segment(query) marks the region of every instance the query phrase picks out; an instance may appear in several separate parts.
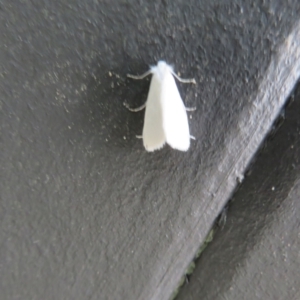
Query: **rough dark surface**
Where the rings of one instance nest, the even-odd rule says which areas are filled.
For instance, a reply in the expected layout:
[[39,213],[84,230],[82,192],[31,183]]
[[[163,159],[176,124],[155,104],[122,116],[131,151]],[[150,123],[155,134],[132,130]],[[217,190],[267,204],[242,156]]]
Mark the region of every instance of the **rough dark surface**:
[[286,110],[284,117],[284,123],[275,135],[268,138],[262,152],[258,157],[241,187],[235,195],[230,203],[227,215],[227,222],[223,229],[219,230],[212,241],[197,262],[196,268],[190,278],[189,284],[182,288],[176,300],[205,299],[300,299],[300,218],[300,117],[300,83],[290,105]]
[[[241,180],[246,166],[271,125],[299,76],[299,1],[210,1],[74,1],[2,0],[0,4],[0,27],[1,37],[0,60],[1,192],[0,215],[0,281],[1,299],[168,299],[176,288],[181,277],[234,188],[237,179]],[[191,114],[190,127],[196,140],[186,154],[167,148],[151,154],[145,152],[140,141],[134,137],[142,131],[143,113],[133,115],[124,108],[123,101],[137,106],[145,101],[149,82],[128,80],[125,73],[141,74],[161,58],[172,64],[182,77],[195,77],[198,86],[178,84],[187,106],[197,106],[197,111]]]

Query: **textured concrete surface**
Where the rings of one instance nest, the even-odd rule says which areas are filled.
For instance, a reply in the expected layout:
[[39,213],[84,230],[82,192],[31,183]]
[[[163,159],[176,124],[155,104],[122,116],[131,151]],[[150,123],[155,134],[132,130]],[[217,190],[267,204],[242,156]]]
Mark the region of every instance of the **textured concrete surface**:
[[[0,51],[1,165],[0,243],[1,299],[168,299],[174,290],[220,211],[228,199],[238,180],[242,180],[244,170],[280,110],[299,75],[299,1],[252,1],[248,4],[243,1],[164,1],[157,3],[146,1],[11,1],[5,0],[0,3],[1,46]],[[150,154],[144,151],[141,141],[134,137],[142,131],[143,113],[133,115],[123,107],[124,100],[133,106],[145,102],[149,81],[134,81],[126,79],[126,73],[141,74],[161,58],[172,64],[182,77],[195,77],[198,86],[178,85],[188,106],[197,106],[197,112],[191,113],[190,128],[196,139],[188,153],[181,153],[166,147],[161,151]]]
[[203,299],[300,299],[300,277],[299,273],[300,265],[300,128],[300,83],[294,95],[294,101],[286,110],[283,124],[274,135],[268,138],[263,150],[249,170],[249,174],[230,203],[227,215],[227,222],[223,229],[218,231],[213,239],[197,262],[195,271],[190,278],[189,283],[182,288],[176,300]]

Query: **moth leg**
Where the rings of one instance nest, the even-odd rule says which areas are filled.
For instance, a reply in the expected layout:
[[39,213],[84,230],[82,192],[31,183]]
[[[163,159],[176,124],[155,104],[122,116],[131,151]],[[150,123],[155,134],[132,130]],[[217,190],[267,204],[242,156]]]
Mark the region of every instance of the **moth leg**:
[[[196,84],[196,82],[194,78],[192,79],[183,79],[181,78],[173,72],[172,71],[173,76],[179,81],[183,83],[191,83]],[[186,111],[195,111],[196,109],[196,107],[192,107],[190,108],[186,107],[186,109],[185,107]]]
[[128,104],[124,102],[123,105],[130,111],[134,112],[138,112],[142,110],[146,107],[146,102],[141,106],[137,108],[130,108]]
[[172,71],[173,76],[179,81],[183,83],[191,83],[196,84],[196,82],[194,78],[192,79],[183,79],[181,78],[173,72]]
[[141,139],[144,137],[141,135],[136,135],[136,138]]
[[186,107],[186,109],[185,107],[186,111],[195,111],[196,109],[196,107],[189,107],[191,108]]
[[190,135],[190,139],[196,140],[196,138],[194,136]]
[[146,77],[152,73],[151,70],[150,68],[150,70],[141,75],[135,75],[127,74],[127,77],[138,80],[142,79]]
[[[151,74],[151,70],[148,71],[141,75],[136,76],[136,75],[127,74],[127,77],[134,79],[135,79],[139,80],[144,78]],[[129,110],[133,112],[137,112],[143,110],[146,106],[146,102],[141,106],[137,108],[130,108],[128,104],[124,102],[125,103],[123,103],[125,107]]]

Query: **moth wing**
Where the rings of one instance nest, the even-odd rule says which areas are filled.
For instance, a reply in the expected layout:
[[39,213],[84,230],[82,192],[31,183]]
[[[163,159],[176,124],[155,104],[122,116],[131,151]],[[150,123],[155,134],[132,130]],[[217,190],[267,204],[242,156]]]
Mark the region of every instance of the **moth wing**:
[[163,147],[166,141],[164,132],[163,127],[163,113],[161,99],[161,82],[157,76],[153,75],[151,81],[150,87],[146,104],[143,132],[143,142],[144,146],[147,151],[152,151],[160,149]]
[[183,151],[188,151],[190,144],[190,137],[188,119],[185,106],[182,100],[180,95],[174,78],[171,72],[166,72],[164,79],[162,83],[162,94],[161,98],[162,102],[162,109],[163,127],[166,141],[172,148]]

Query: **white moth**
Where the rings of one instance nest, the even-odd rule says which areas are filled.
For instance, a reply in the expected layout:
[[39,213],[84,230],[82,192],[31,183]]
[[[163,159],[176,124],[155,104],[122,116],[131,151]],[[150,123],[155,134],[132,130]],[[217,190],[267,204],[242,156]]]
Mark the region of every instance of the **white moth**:
[[173,148],[182,151],[188,151],[190,144],[190,138],[194,138],[189,134],[189,128],[188,119],[186,111],[191,111],[196,109],[194,108],[186,108],[180,96],[174,77],[178,79],[180,82],[189,83],[196,83],[194,79],[182,79],[175,74],[171,66],[169,66],[165,61],[159,61],[157,66],[152,66],[149,71],[140,76],[126,75],[129,77],[135,79],[142,79],[151,74],[152,76],[150,87],[146,103],[140,107],[134,109],[130,108],[125,102],[124,105],[131,111],[136,112],[146,108],[142,138],[144,146],[147,151],[154,151],[162,148],[166,142],[168,144]]

